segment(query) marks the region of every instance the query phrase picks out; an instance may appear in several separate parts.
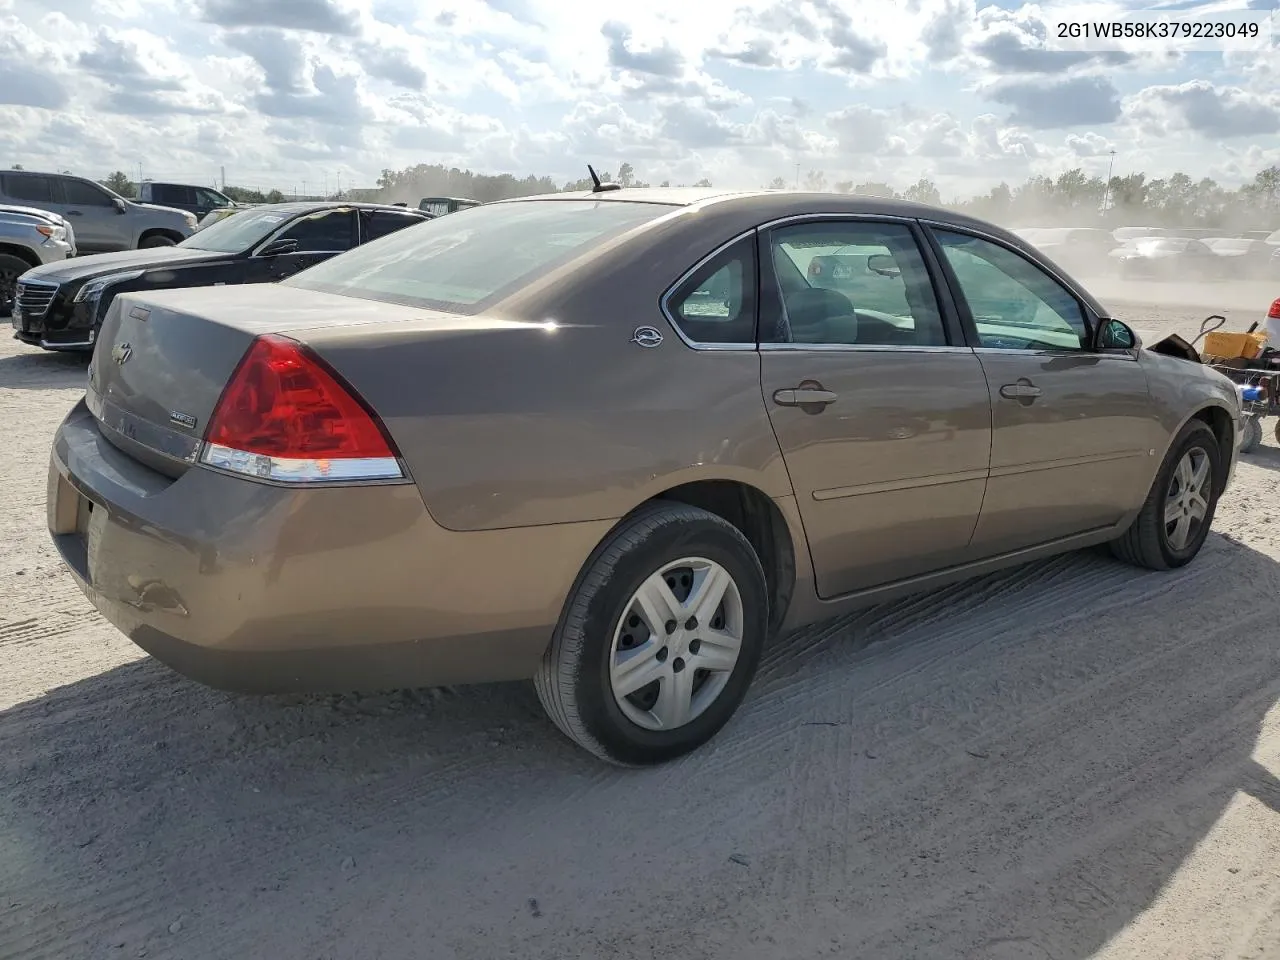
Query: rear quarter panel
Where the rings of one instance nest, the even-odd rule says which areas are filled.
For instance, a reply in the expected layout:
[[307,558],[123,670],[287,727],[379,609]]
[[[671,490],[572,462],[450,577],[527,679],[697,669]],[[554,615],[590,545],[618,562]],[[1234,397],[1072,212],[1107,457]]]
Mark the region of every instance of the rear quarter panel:
[[[618,518],[645,500],[676,485],[703,479],[739,480],[775,498],[793,493],[760,394],[759,355],[754,349],[694,351],[679,339],[659,309],[660,294],[693,263],[748,226],[728,218],[714,224],[675,223],[653,232],[643,245],[632,244],[594,258],[589,269],[561,269],[481,317],[446,329],[415,321],[319,331],[305,339],[339,370],[381,415],[403,454],[433,518],[448,529],[471,530]],[[660,346],[645,349],[631,342],[635,327],[652,325],[665,334]]]

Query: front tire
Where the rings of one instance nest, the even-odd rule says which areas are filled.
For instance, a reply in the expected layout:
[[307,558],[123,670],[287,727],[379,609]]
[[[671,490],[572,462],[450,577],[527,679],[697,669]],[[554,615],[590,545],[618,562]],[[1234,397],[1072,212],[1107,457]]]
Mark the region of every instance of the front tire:
[[6,318],[10,316],[16,294],[16,286],[18,277],[32,268],[30,264],[21,258],[7,254],[0,254],[0,318]]
[[172,238],[162,235],[154,235],[145,238],[139,244],[139,249],[173,246],[177,244]]
[[574,587],[550,645],[535,676],[535,688],[547,714],[570,739],[602,759],[624,766],[644,766],[676,759],[709,741],[738,709],[756,670],[768,629],[769,607],[768,589],[760,560],[742,533],[719,516],[682,504],[657,502],[624,520],[593,553]]
[[1183,566],[1196,556],[1208,534],[1215,512],[1220,489],[1222,455],[1215,434],[1203,421],[1192,420],[1182,428],[1168,452],[1140,512],[1127,531],[1111,544],[1113,554],[1124,562],[1154,570],[1168,570]]

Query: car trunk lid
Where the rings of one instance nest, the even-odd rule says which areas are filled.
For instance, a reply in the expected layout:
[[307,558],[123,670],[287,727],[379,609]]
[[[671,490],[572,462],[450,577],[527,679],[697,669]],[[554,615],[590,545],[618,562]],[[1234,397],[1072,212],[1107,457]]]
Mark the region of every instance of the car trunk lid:
[[299,335],[304,331],[395,320],[400,313],[415,317],[422,312],[399,306],[274,285],[174,290],[117,296],[106,315],[90,366],[86,402],[110,443],[159,472],[176,478],[197,461],[205,431],[223,390],[254,339],[263,334]]

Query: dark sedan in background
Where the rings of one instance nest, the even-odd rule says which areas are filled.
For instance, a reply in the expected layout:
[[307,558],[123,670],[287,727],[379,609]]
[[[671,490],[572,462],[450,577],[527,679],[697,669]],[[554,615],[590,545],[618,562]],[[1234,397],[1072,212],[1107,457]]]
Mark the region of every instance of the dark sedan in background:
[[51,350],[91,350],[109,303],[119,293],[175,288],[269,282],[277,281],[356,246],[432,218],[430,213],[388,205],[332,202],[297,202],[260,206],[215,224],[173,246],[102,254],[34,268],[20,277],[11,320],[15,339]]

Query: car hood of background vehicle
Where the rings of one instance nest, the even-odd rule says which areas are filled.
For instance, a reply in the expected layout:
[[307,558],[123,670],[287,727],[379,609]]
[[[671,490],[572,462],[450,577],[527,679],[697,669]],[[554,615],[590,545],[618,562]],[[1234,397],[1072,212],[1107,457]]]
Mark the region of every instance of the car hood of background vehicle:
[[62,282],[95,278],[117,272],[188,264],[228,258],[232,255],[218,252],[169,246],[149,248],[84,256],[33,269],[25,275],[32,279]]

